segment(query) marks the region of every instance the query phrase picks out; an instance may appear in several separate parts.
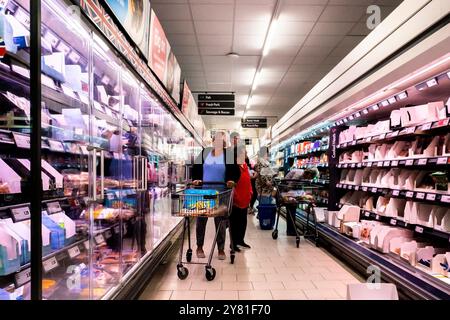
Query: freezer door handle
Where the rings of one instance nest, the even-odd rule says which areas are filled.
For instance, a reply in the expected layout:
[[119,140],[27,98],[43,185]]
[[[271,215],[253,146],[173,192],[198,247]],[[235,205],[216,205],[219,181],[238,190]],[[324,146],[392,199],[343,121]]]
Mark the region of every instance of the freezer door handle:
[[148,165],[148,159],[146,157],[142,157],[143,176],[143,191],[146,191],[148,187],[148,168],[147,163]]
[[100,196],[99,200],[103,201],[104,199],[104,195],[105,183],[104,185],[105,177],[105,153],[103,149],[100,149],[100,167],[101,173],[100,188],[101,188],[100,192]]

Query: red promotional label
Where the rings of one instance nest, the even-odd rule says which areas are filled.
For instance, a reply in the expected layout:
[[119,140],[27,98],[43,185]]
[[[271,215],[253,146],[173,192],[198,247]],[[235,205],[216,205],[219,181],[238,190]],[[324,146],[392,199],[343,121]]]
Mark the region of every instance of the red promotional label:
[[150,46],[149,63],[151,68],[159,78],[163,82],[166,68],[168,44],[164,31],[160,22],[153,10],[152,9],[151,16]]

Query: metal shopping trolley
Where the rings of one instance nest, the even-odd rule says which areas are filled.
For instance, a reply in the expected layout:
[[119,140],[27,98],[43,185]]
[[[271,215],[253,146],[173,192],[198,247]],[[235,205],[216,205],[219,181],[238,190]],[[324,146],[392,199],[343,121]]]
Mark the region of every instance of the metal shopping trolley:
[[[223,228],[229,227],[231,245],[230,256],[231,263],[233,264],[235,259],[235,254],[231,234],[231,227],[229,223],[229,217],[231,213],[233,198],[233,188],[227,188],[226,183],[218,182],[205,182],[198,186],[190,184],[182,191],[172,194],[172,216],[184,217],[184,223],[182,241],[179,254],[179,260],[177,265],[178,277],[183,280],[188,277],[189,271],[183,264],[205,264],[205,276],[208,281],[213,281],[216,275],[216,271],[211,265],[211,263],[219,232]],[[225,217],[219,223],[208,259],[206,263],[198,262],[192,262],[192,252],[190,236],[190,217],[201,217],[208,218]],[[188,237],[188,249],[186,252],[186,261],[183,261],[184,241],[186,230]]]
[[[289,207],[295,207],[302,206],[307,215],[306,222],[306,226],[303,227],[302,234],[305,238],[314,238],[315,245],[318,245],[317,219],[314,208],[315,207],[314,198],[314,193],[318,190],[320,186],[316,185],[309,180],[275,179],[276,191],[277,216],[276,219],[275,228],[272,233],[272,237],[274,240],[278,238],[278,224],[282,206],[286,208],[286,219],[291,219],[291,221],[294,226],[296,237],[296,246],[299,247],[300,241],[300,235],[296,227],[295,217],[288,213]],[[310,234],[310,216],[314,218],[313,225],[314,232]]]

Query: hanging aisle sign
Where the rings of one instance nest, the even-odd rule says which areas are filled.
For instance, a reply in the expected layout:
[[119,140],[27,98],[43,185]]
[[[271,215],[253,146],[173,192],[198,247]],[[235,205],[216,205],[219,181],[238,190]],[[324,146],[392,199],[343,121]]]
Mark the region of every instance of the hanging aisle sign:
[[268,127],[267,118],[261,118],[249,117],[245,119],[242,119],[241,124],[243,128],[266,128]]
[[203,94],[198,94],[198,110],[200,115],[231,116],[235,115],[235,94],[210,94],[207,93]]

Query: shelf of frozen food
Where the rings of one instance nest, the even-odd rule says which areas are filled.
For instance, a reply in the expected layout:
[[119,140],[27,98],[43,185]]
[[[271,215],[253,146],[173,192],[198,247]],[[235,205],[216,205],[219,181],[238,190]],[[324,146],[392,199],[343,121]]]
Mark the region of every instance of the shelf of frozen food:
[[[372,266],[376,266],[380,268],[381,272],[381,279],[386,282],[396,284],[400,297],[407,299],[439,299],[448,300],[450,296],[449,286],[444,282],[417,268],[412,269],[407,263],[396,258],[394,259],[389,255],[383,254],[373,250],[338,232],[337,228],[332,227],[326,224],[319,223],[317,226],[320,244],[324,246],[345,261],[349,263],[352,267],[360,272],[363,276],[367,277],[367,267]],[[297,224],[301,227],[306,226],[306,215],[298,209],[297,214]]]
[[[59,263],[68,258],[73,259],[80,255],[81,253],[89,248],[89,242],[88,238],[83,238],[77,240],[70,244],[60,249],[51,252],[43,256],[42,260],[44,272],[49,272],[58,267],[59,267]],[[0,281],[1,287],[5,287],[10,284],[14,284],[15,288],[22,286],[29,282],[31,279],[31,275],[30,271],[31,265],[30,263],[26,263],[20,267],[20,269],[8,275],[0,276]]]
[[445,166],[450,164],[450,155],[443,155],[445,156],[425,157],[407,158],[387,160],[374,160],[359,162],[340,163],[335,167],[340,168],[352,168],[381,167],[386,168],[407,167],[425,167],[428,169],[435,166]]
[[368,186],[364,186],[341,183],[336,184],[336,188],[340,189],[349,190],[368,192],[385,196],[390,197],[403,199],[412,200],[419,202],[439,203],[441,205],[450,205],[450,193],[440,193],[436,192],[407,190],[393,189],[382,187]]
[[[80,109],[82,114],[89,114],[88,106],[80,100],[76,98],[76,94],[72,91],[73,97],[67,95],[63,92],[58,91],[56,85],[50,77],[48,81],[52,81],[54,85],[54,88],[44,85],[42,87],[42,100],[45,104],[45,106],[51,110],[61,114],[63,109],[67,108],[74,109]],[[121,121],[122,117],[114,110],[106,106],[99,103],[94,103],[93,115],[102,120],[104,120],[111,125],[122,128],[125,132],[130,130],[130,123],[127,121]],[[8,72],[0,68],[0,78],[5,81],[11,83],[19,84],[22,86],[29,87],[29,79],[25,74],[12,71]],[[29,69],[25,69],[29,74]],[[3,91],[6,88],[2,88]]]
[[437,130],[448,130],[450,125],[450,118],[447,118],[438,120],[421,124],[408,127],[395,129],[391,131],[376,135],[362,138],[355,140],[339,144],[336,148],[341,149],[352,148],[356,146],[371,144],[372,143],[385,141],[426,133],[432,133]]

